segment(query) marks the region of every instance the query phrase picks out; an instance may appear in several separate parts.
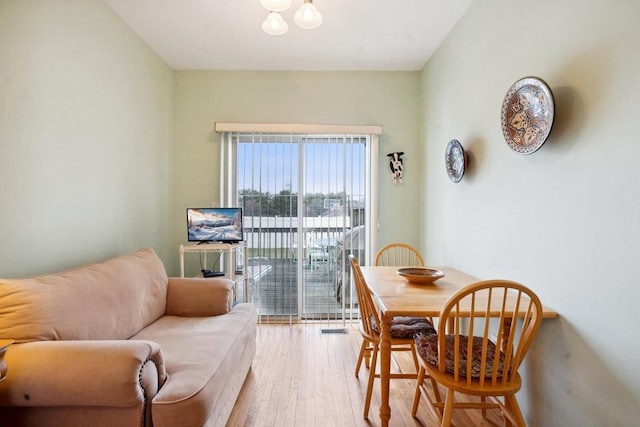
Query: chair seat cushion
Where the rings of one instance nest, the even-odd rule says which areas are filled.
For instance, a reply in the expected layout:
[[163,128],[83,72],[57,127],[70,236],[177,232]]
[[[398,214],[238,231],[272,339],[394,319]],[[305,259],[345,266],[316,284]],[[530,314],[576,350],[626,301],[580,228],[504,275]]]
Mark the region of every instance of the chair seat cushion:
[[[468,336],[460,335],[459,344],[459,350],[460,356],[458,362],[459,376],[467,376],[467,359],[469,354],[472,357],[470,377],[474,378],[479,378],[482,364],[482,348],[483,338],[475,336],[473,338],[471,352],[468,348]],[[414,340],[419,354],[426,362],[434,366],[438,367],[438,339],[437,335],[419,333],[414,336]],[[446,363],[445,370],[452,374],[454,373],[455,335],[445,335],[445,357]],[[485,363],[485,378],[491,377],[497,348],[493,342],[489,341],[487,345],[487,355]],[[497,377],[501,378],[504,365],[504,354],[499,351]]]
[[[392,322],[391,327],[391,338],[413,338],[415,334],[422,333],[427,335],[431,334],[435,335],[437,332],[430,321],[424,317],[395,317]],[[380,334],[379,328],[373,316],[371,316],[372,327],[376,333]]]

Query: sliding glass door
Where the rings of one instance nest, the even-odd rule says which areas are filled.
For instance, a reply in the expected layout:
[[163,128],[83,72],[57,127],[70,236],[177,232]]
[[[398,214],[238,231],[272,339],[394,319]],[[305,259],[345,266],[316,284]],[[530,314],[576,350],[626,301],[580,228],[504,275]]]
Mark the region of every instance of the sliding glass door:
[[233,203],[243,208],[245,232],[248,248],[247,265],[262,268],[251,268],[251,272],[261,272],[250,277],[247,299],[258,306],[263,321],[323,320],[341,322],[353,314],[355,294],[351,287],[347,258],[350,253],[356,255],[362,264],[366,264],[370,239],[371,207],[371,136],[354,134],[240,133],[233,132],[226,135],[225,156],[228,160],[224,169],[230,178],[222,187],[224,191],[233,195]]

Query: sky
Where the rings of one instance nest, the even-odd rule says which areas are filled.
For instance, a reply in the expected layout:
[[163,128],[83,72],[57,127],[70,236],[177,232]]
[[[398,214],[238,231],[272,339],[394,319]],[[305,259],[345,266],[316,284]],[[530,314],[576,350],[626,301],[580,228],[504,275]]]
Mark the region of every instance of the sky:
[[[337,139],[323,138],[322,142],[309,142],[287,141],[273,137],[273,142],[248,143],[238,142],[238,190],[254,189],[260,192],[276,194],[285,189],[294,193],[330,193],[365,194],[365,143],[344,143],[343,138]],[[299,184],[302,180],[305,184],[304,192],[300,190]]]

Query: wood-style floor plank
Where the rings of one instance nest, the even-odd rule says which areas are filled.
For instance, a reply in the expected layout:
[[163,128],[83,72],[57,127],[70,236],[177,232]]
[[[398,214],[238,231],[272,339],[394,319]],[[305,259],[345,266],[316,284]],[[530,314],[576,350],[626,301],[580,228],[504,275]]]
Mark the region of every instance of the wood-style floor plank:
[[[294,325],[258,324],[257,352],[253,365],[231,415],[228,426],[324,427],[329,426],[380,426],[379,411],[380,400],[379,381],[376,380],[368,419],[363,419],[363,412],[368,373],[368,369],[363,364],[359,377],[355,377],[354,370],[361,339],[356,325],[347,325],[348,334],[322,334],[321,329],[327,324],[300,324]],[[415,384],[414,380],[395,379],[390,384],[391,426],[435,426],[435,420],[429,413],[423,401],[420,406],[417,417],[413,418],[410,413]],[[477,426],[486,427],[503,425],[503,418],[497,410],[489,411],[488,419],[483,419],[479,410],[455,410],[453,420],[455,426]],[[413,364],[409,354],[394,355],[393,370],[413,371]]]

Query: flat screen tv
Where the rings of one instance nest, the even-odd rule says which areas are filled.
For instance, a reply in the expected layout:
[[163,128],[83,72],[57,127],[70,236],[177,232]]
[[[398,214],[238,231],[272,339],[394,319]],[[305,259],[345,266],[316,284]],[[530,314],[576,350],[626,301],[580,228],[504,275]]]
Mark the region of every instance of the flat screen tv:
[[232,208],[187,208],[187,221],[188,241],[193,242],[205,243],[210,242],[218,242],[233,243],[243,241],[242,208],[236,207]]

